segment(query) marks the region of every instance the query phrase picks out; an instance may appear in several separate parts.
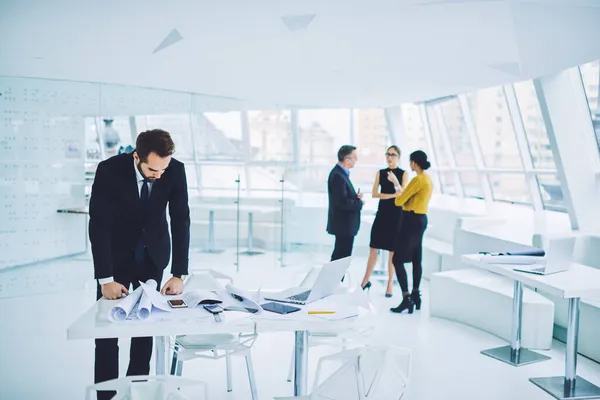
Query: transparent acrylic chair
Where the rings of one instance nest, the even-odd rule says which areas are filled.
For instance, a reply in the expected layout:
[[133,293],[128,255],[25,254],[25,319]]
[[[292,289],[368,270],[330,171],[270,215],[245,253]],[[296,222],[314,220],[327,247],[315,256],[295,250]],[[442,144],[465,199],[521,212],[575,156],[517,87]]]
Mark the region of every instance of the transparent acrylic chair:
[[[374,329],[374,325],[362,326],[341,332],[337,331],[309,331],[309,347],[325,346],[336,347],[344,351],[349,347],[366,345]],[[295,274],[295,282],[300,274],[305,274],[298,287],[305,287],[309,288],[313,286],[317,278],[322,267],[320,266],[314,266],[307,270]],[[341,285],[341,292],[347,292],[353,288],[353,282],[352,275],[349,270],[344,277],[344,281]],[[287,381],[292,382],[294,371],[294,350],[292,354],[288,372]]]
[[[234,334],[225,333],[221,334],[182,335],[175,338],[173,349],[173,357],[171,365],[171,375],[181,376],[184,362],[193,359],[202,358],[216,360],[224,358],[226,365],[227,391],[232,392],[231,356],[243,356],[245,359],[249,383],[253,400],[258,400],[257,391],[251,354],[251,349],[256,339],[257,335],[255,331],[250,333]],[[233,279],[225,274],[210,269],[208,270],[194,270],[185,283],[185,290],[203,289],[208,290],[221,290],[225,288],[218,280],[226,280],[233,284]]]
[[367,346],[323,357],[318,362],[312,393],[308,396],[288,397],[276,397],[275,400],[397,400],[402,399],[410,383],[411,371],[411,353],[409,349],[392,346],[387,347]]
[[[90,400],[95,399],[94,392],[99,390],[106,391],[114,390],[118,391],[113,400],[195,400],[197,399],[208,400],[207,385],[203,382],[165,375],[157,376],[129,376],[95,384],[87,387],[86,392],[86,400]],[[179,389],[187,386],[196,386],[201,387],[202,392],[202,396],[195,396],[191,398],[184,395]]]

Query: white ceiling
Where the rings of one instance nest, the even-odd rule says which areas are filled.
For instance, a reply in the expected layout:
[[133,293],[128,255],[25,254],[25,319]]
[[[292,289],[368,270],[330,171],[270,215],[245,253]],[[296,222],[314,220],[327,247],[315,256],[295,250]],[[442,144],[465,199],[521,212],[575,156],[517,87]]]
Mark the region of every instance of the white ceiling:
[[[405,102],[423,100],[543,75],[600,58],[600,0],[329,0],[230,0],[170,0],[91,1],[39,0],[0,0],[0,75],[25,76],[126,84],[179,90],[240,98],[261,106],[361,107],[395,105]],[[286,25],[295,15],[315,15],[306,29],[289,30]],[[182,39],[159,51],[152,53],[175,28]]]

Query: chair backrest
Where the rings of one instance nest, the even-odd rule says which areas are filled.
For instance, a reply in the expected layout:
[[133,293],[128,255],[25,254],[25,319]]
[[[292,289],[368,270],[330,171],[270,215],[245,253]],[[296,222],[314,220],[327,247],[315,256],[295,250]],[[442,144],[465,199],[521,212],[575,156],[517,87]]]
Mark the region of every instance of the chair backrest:
[[117,390],[118,394],[112,400],[192,400],[179,391],[179,387],[192,386],[200,386],[204,388],[195,398],[208,399],[207,390],[207,386],[204,382],[192,380],[170,375],[159,375],[157,376],[129,376],[95,384],[87,387],[86,392],[86,399],[91,400],[93,392],[99,390]]
[[[389,400],[402,398],[410,382],[411,370],[411,353],[408,349],[392,346],[386,347],[372,346],[365,347],[346,351],[321,358],[318,364],[314,387],[311,398],[315,400],[329,399],[350,400]],[[325,378],[321,381],[321,374],[326,365],[331,363],[342,364]]]

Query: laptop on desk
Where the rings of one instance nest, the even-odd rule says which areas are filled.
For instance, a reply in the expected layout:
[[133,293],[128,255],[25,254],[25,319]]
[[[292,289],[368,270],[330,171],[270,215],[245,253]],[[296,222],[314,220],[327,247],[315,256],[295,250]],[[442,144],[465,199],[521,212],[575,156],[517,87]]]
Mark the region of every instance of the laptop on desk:
[[276,294],[265,296],[266,300],[303,305],[311,303],[333,294],[335,290],[340,283],[350,265],[352,257],[351,256],[327,263],[323,265],[315,282],[312,288],[300,287],[291,288]]
[[569,270],[575,244],[575,237],[561,237],[561,238],[548,239],[547,250],[544,257],[545,263],[543,264],[534,264],[512,268],[516,271],[536,274],[541,275],[548,275]]

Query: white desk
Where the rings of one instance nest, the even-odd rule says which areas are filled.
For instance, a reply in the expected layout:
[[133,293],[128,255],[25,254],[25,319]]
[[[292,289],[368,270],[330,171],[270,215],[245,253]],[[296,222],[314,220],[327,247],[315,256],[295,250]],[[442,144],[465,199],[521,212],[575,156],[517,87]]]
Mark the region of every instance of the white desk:
[[600,399],[600,388],[576,375],[577,357],[577,343],[579,324],[579,309],[581,296],[600,292],[600,270],[580,264],[572,263],[567,271],[546,276],[515,271],[511,265],[491,264],[480,261],[480,255],[462,255],[462,261],[469,264],[509,278],[515,281],[513,307],[512,342],[510,346],[487,350],[482,353],[515,366],[521,365],[544,360],[549,358],[520,347],[522,304],[522,288],[523,284],[546,291],[558,297],[569,299],[569,308],[565,364],[565,376],[556,377],[530,378],[530,381],[558,399]]
[[250,313],[225,312],[225,321],[219,324],[210,319],[202,319],[198,321],[176,322],[171,321],[150,323],[129,321],[123,322],[109,322],[108,317],[108,311],[114,305],[114,301],[100,299],[86,312],[69,327],[67,333],[68,339],[125,338],[155,336],[156,364],[156,375],[168,374],[167,362],[170,350],[170,336],[219,333],[261,332],[288,331],[295,332],[295,367],[294,395],[298,396],[307,394],[308,331],[337,331],[341,332],[364,325],[372,323],[370,311],[361,310],[361,314],[356,318],[338,321],[328,321],[312,316],[302,320],[295,320],[253,317]]

